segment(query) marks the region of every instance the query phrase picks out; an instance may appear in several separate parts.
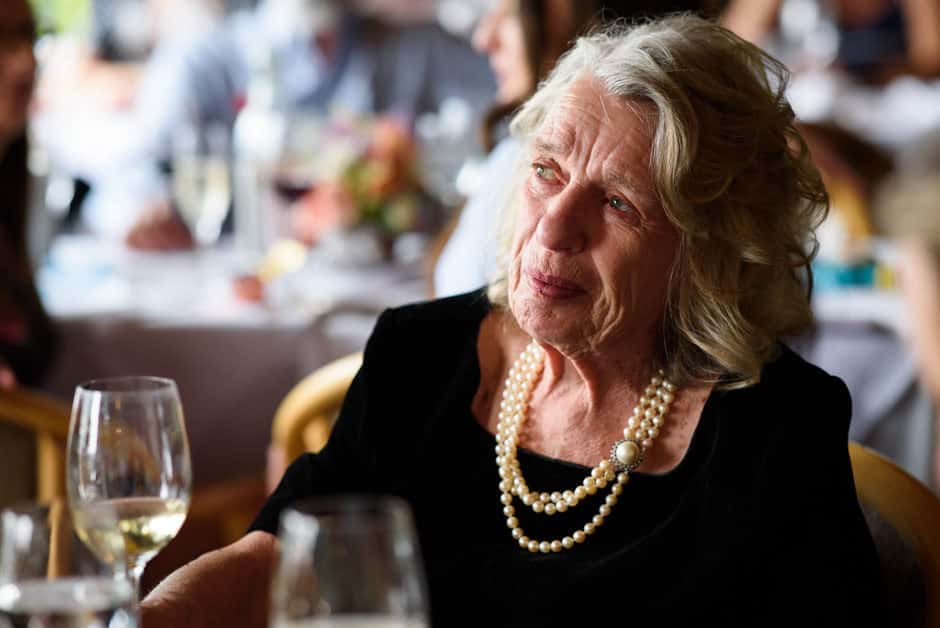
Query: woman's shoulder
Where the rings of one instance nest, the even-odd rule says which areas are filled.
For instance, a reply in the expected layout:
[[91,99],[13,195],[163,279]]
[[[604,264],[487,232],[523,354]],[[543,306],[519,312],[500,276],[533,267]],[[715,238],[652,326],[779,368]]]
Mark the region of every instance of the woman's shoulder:
[[418,358],[432,354],[448,354],[471,341],[475,342],[481,322],[490,310],[490,304],[484,289],[450,297],[413,303],[385,310],[378,319],[366,347],[366,358],[391,353]]
[[484,288],[448,297],[413,303],[386,310],[380,318],[380,324],[385,326],[408,327],[418,327],[426,330],[428,325],[451,328],[460,323],[479,323],[489,311],[491,307]]
[[791,436],[809,428],[818,439],[825,436],[829,439],[846,439],[852,408],[849,392],[842,380],[804,359],[787,346],[781,344],[777,357],[764,366],[759,382],[746,388],[728,391],[722,398],[725,411],[731,414],[756,418],[760,420],[744,422],[753,430],[771,438]]
[[808,393],[830,391],[834,393],[841,392],[847,392],[845,385],[838,377],[830,374],[818,366],[807,361],[786,345],[781,343],[779,351],[775,359],[764,366],[759,385],[765,392],[777,394],[792,394],[798,391]]

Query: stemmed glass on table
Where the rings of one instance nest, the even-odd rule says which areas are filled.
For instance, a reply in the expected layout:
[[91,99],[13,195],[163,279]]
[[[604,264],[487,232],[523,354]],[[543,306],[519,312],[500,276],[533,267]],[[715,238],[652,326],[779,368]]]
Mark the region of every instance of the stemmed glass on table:
[[232,186],[229,159],[229,139],[228,130],[223,124],[213,123],[204,126],[193,122],[183,122],[174,133],[173,144],[173,196],[181,216],[189,228],[196,242],[201,245],[210,245],[218,241],[232,198]]
[[186,517],[191,495],[191,470],[189,449],[177,387],[172,380],[154,377],[124,377],[96,380],[80,385],[75,392],[68,442],[67,480],[68,500],[77,534],[99,559],[125,574],[132,586],[134,603],[140,598],[140,579],[146,563],[177,535]]

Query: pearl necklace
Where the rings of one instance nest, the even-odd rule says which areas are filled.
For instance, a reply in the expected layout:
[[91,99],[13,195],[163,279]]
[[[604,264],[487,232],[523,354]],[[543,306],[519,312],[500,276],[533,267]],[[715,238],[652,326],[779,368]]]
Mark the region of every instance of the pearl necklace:
[[[641,464],[647,451],[660,432],[666,414],[674,398],[675,386],[666,379],[662,370],[655,375],[638,401],[623,433],[625,437],[612,445],[609,457],[599,462],[574,490],[536,493],[530,491],[522,474],[517,455],[520,433],[525,421],[532,392],[544,369],[544,352],[533,340],[512,365],[505,382],[498,420],[495,451],[500,479],[499,486],[507,526],[520,547],[531,552],[556,553],[582,543],[602,525],[629,480],[629,473]],[[529,538],[520,527],[513,504],[514,496],[534,512],[550,516],[575,507],[584,499],[611,484],[611,490],[593,518],[581,528],[559,540],[541,541]]]

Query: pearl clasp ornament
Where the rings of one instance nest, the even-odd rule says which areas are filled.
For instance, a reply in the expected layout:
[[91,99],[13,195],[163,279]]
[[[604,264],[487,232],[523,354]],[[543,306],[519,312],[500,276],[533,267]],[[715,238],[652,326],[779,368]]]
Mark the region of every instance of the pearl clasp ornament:
[[618,472],[625,471],[632,471],[642,463],[644,457],[642,447],[635,440],[625,439],[615,443],[611,450],[610,462]]

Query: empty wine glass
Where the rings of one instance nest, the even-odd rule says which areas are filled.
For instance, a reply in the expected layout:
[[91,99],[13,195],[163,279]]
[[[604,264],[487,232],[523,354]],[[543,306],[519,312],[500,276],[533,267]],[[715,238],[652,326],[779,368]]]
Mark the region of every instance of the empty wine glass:
[[100,559],[118,569],[126,556],[125,572],[133,587],[135,601],[139,599],[140,577],[147,562],[175,537],[184,522],[190,501],[191,485],[190,454],[177,387],[172,380],[153,377],[124,377],[92,381],[78,386],[74,397],[68,443],[67,483],[69,503],[78,535]]
[[273,628],[311,627],[384,628],[422,628],[428,625],[427,599],[422,566],[409,508],[405,502],[397,498],[343,497],[318,499],[285,511],[281,518],[279,535],[280,547],[279,560],[273,576],[271,624]]
[[49,505],[26,505],[0,511],[0,628],[133,628],[137,625],[131,584],[124,578],[115,578],[113,572],[94,557],[74,534],[68,510],[61,501]]

